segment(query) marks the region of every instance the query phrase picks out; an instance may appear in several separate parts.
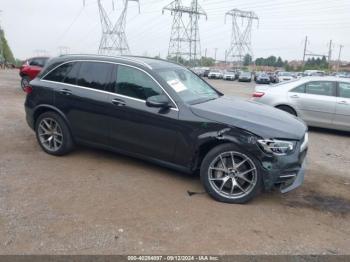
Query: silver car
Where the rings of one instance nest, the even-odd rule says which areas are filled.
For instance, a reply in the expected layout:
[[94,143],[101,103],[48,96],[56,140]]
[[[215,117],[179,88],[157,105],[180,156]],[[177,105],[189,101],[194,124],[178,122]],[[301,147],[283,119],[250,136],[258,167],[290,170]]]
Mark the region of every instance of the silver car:
[[350,79],[342,79],[335,77],[306,77],[300,79],[274,85],[264,86],[257,86],[252,98],[257,102],[270,105],[285,111],[301,118],[310,126],[322,127],[326,128],[350,131]]

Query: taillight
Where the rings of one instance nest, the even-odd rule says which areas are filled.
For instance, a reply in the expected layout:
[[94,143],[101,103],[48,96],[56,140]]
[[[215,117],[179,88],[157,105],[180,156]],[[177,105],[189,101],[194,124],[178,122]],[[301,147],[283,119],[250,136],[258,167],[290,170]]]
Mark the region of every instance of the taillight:
[[258,98],[262,97],[262,95],[263,97],[265,93],[263,92],[254,92],[252,96]]
[[33,90],[32,86],[28,85],[24,87],[24,92],[28,94],[30,94]]

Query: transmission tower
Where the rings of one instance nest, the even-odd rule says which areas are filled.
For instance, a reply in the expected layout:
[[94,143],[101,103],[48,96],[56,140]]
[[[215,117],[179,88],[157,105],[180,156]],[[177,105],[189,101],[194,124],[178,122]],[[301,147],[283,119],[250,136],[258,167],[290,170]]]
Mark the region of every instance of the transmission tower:
[[[102,30],[102,35],[98,51],[99,54],[108,55],[120,55],[129,54],[130,51],[125,32],[126,23],[126,19],[128,4],[129,1],[133,1],[139,4],[139,0],[123,0],[123,7],[118,19],[114,25],[113,25],[104,8],[100,0],[98,0],[98,5]],[[113,8],[115,3],[112,0]]]
[[[182,5],[181,0],[175,0],[168,5],[163,8],[163,14],[165,10],[170,11],[173,16],[173,21],[168,51],[168,57],[174,57],[175,55],[177,62],[181,58],[189,60],[191,65],[195,65],[198,60],[201,56],[201,52],[198,19],[199,21],[200,16],[205,16],[207,19],[207,14],[198,3],[198,0],[192,0],[190,7]],[[184,18],[183,14],[188,14],[188,20]]]
[[232,24],[231,43],[229,48],[226,54],[227,55],[226,59],[229,61],[236,61],[242,64],[244,56],[247,54],[253,55],[251,44],[251,33],[252,27],[254,20],[259,20],[258,16],[254,12],[250,11],[244,11],[237,9],[233,9],[225,13],[225,21],[227,16],[232,16]]

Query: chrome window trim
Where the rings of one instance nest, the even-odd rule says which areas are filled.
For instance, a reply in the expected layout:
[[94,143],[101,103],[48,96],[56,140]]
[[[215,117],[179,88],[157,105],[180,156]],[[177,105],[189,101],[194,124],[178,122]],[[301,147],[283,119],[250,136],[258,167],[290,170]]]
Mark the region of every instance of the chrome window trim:
[[79,56],[83,57],[90,56],[88,57],[105,58],[113,58],[120,59],[128,61],[131,61],[141,65],[143,65],[149,68],[149,69],[153,69],[150,65],[142,61],[138,61],[137,59],[133,59],[132,57],[120,56],[111,56],[103,55],[85,54],[66,54],[68,55],[64,55],[64,57],[69,57],[69,56],[73,57],[77,57]]
[[107,61],[87,60],[71,60],[60,64],[48,72],[43,76],[40,79],[40,81],[55,83],[57,83],[69,86],[76,87],[84,89],[110,94],[122,97],[141,102],[146,102],[146,100],[144,100],[127,96],[118,94],[113,92],[106,91],[78,85],[69,84],[61,82],[60,82],[48,80],[43,79],[54,70],[63,65],[68,63],[79,62],[91,62],[106,63],[118,65],[121,65],[133,68],[143,72],[151,78],[164,92],[172,102],[175,106],[175,108],[171,107],[170,109],[177,111],[179,111],[179,109],[177,105],[173,99],[169,94],[160,84],[154,77],[144,70],[140,68],[122,63],[116,62]]

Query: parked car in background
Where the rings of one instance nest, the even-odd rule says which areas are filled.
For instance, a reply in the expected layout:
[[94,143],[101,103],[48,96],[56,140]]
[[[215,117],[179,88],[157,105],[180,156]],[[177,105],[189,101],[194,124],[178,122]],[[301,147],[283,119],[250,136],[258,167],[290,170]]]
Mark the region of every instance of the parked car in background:
[[325,72],[324,71],[316,70],[305,70],[303,74],[303,76],[325,76]]
[[294,75],[290,72],[285,72],[281,71],[283,72],[278,72],[277,75],[277,82],[281,82],[288,81],[295,79],[293,76]]
[[23,65],[19,68],[19,74],[21,78],[21,86],[24,91],[25,86],[27,86],[31,80],[33,80],[39,73],[45,65],[46,63],[49,59],[49,57],[34,57],[25,61]]
[[300,79],[284,83],[267,86],[256,87],[256,91],[253,95],[253,100],[263,104],[267,104],[285,111],[302,119],[311,126],[350,131],[350,79],[342,79],[335,77],[305,77]]
[[197,75],[201,77],[204,77],[204,71],[206,71],[202,68],[197,68],[199,67],[195,68],[190,69]]
[[252,76],[251,72],[244,71],[242,72],[241,72],[238,78],[238,81],[241,82],[251,82],[252,80]]
[[203,75],[204,77],[208,77],[209,71],[210,73],[210,68],[204,68],[204,72]]
[[216,200],[229,203],[244,203],[255,197],[262,190],[268,190],[275,186],[279,187],[282,193],[290,191],[301,185],[304,177],[305,161],[308,145],[306,125],[297,118],[268,106],[225,96],[185,67],[166,61],[141,57],[123,57],[89,56],[65,56],[52,59],[41,73],[26,88],[25,110],[27,123],[35,132],[38,144],[47,153],[53,155],[64,155],[71,151],[75,143],[83,144],[114,151],[189,173],[200,172],[200,178],[208,194]]
[[208,78],[211,79],[221,79],[223,78],[223,74],[221,70],[217,69],[211,69],[208,75]]
[[278,82],[277,75],[276,74],[272,72],[269,72],[267,73],[270,79],[270,83],[277,83]]
[[270,78],[268,74],[264,73],[260,73],[257,77],[256,79],[256,83],[261,84],[270,84],[271,80],[270,82]]
[[235,80],[236,78],[236,72],[232,70],[225,70],[223,75],[223,79],[226,80]]

